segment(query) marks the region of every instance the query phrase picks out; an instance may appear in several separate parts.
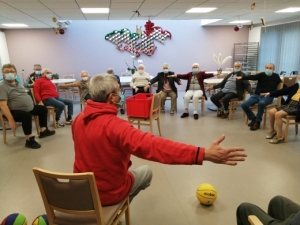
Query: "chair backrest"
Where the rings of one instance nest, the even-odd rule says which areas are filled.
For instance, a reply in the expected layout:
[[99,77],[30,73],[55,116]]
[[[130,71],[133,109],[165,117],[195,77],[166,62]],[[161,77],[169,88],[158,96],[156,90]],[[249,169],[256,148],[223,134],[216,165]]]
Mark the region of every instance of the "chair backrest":
[[[280,106],[281,104],[282,96],[278,96],[280,97],[277,97],[277,106]],[[283,88],[283,82],[279,83],[277,86],[277,90],[279,90]]]
[[150,120],[152,117],[153,116],[157,114],[159,115],[160,113],[161,101],[161,97],[160,93],[156,93],[158,94],[154,94],[152,98],[152,101],[150,109]]
[[298,71],[293,71],[289,74],[292,75],[298,75]]
[[54,210],[60,212],[69,214],[84,215],[91,215],[95,216],[95,223],[100,224],[104,224],[102,208],[93,172],[81,173],[57,173],[48,171],[34,167],[33,170],[44,204],[49,221],[50,224],[53,224],[55,217]]
[[37,104],[36,99],[34,93],[34,89],[32,88],[30,88],[30,90],[34,104],[36,105]]
[[283,77],[283,80],[284,86],[288,87],[293,85],[297,82],[298,78],[298,76],[286,76],[288,77]]
[[73,74],[67,74],[63,75],[63,78],[66,79],[74,79],[75,77],[75,75]]
[[131,76],[133,75],[129,72],[121,72],[121,75],[119,76]]
[[282,76],[286,75],[286,71],[281,71],[280,73],[280,77],[282,74]]

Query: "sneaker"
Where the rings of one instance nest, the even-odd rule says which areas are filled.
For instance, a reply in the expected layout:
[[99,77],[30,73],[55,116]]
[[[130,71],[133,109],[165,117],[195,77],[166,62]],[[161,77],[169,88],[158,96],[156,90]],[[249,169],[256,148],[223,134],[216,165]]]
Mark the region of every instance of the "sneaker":
[[228,118],[229,114],[230,113],[225,113],[225,111],[221,117],[219,118],[224,119]]
[[278,134],[277,133],[276,131],[272,131],[274,132],[269,132],[267,136],[266,135],[266,139],[271,139]]
[[31,136],[29,140],[26,140],[25,147],[33,149],[37,149],[41,147],[41,145],[35,141],[35,136]]
[[60,128],[65,126],[64,125],[63,123],[62,123],[58,120],[56,122],[56,127]]
[[70,125],[74,122],[73,121],[72,117],[68,117],[66,121],[66,125]]
[[123,110],[121,107],[120,112],[121,114],[125,114],[124,108]]
[[218,110],[217,115],[217,117],[221,117],[224,113],[224,111]]
[[42,132],[40,132],[39,138],[43,138],[49,136],[51,136],[55,134],[55,131],[51,130],[53,131],[49,130],[48,129],[48,128]]
[[172,109],[170,112],[171,117],[172,116],[174,115],[174,111]]
[[260,122],[255,121],[254,123],[250,128],[250,130],[254,131],[260,128]]
[[181,118],[184,118],[189,116],[189,113],[183,113],[181,116]]
[[280,138],[276,136],[274,136],[273,139],[272,139],[268,142],[272,144],[277,144],[281,142],[283,142],[284,139],[283,136]]
[[255,120],[254,118],[250,123],[248,123],[249,128],[250,127],[253,126],[256,121]]
[[195,120],[198,120],[198,116],[199,118],[198,114],[195,114],[193,115]]

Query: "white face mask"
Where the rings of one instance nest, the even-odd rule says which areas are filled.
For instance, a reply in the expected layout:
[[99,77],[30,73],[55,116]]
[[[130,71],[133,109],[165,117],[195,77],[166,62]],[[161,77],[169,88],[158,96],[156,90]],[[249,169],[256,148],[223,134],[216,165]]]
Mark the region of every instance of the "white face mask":
[[88,79],[88,77],[82,77],[82,80],[87,81]]
[[46,76],[49,80],[52,79],[52,74],[46,74]]
[[139,74],[143,74],[144,72],[144,70],[138,70]]

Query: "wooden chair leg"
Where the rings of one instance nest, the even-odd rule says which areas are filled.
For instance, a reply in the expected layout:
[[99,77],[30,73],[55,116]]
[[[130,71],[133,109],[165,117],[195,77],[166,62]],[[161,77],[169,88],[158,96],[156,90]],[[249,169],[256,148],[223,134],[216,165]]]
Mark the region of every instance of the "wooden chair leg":
[[202,99],[201,104],[201,113],[203,117],[204,115],[204,107],[205,101],[206,100]]
[[161,133],[160,125],[160,121],[159,117],[157,118],[157,122],[159,133],[159,135],[162,136]]
[[57,128],[56,124],[56,120],[55,111],[53,110],[51,110],[51,113],[53,118],[53,122],[54,128]]
[[65,120],[67,120],[67,115],[66,108],[64,108],[64,112]]
[[267,128],[266,127],[266,123],[268,110],[266,110],[264,111],[263,124],[263,129]]
[[5,125],[2,125],[3,133],[3,141],[5,145],[6,143],[6,129]]
[[150,120],[150,130],[151,134],[155,134],[153,132],[153,122],[152,121],[154,120]]
[[296,123],[295,126],[295,132],[297,136],[298,134],[298,123],[294,122]]
[[284,135],[284,142],[287,142],[288,133],[289,129],[288,131],[289,127],[289,123],[290,121],[287,117],[286,122],[286,123]]
[[138,129],[140,129],[140,121],[138,121]]
[[39,120],[37,116],[34,118],[37,132],[38,136],[40,134],[39,127]]

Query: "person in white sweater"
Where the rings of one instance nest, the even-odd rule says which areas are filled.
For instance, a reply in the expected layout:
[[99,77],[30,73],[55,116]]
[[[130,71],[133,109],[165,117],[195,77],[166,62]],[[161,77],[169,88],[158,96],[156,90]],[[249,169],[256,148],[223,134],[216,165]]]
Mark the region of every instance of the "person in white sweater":
[[150,75],[149,74],[145,72],[145,66],[142,64],[140,64],[139,66],[138,64],[137,71],[133,74],[132,79],[130,85],[132,87],[133,91],[133,95],[137,94],[138,93],[148,93],[150,92],[149,83],[150,79]]

